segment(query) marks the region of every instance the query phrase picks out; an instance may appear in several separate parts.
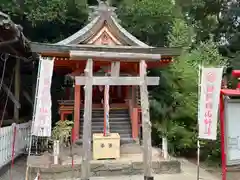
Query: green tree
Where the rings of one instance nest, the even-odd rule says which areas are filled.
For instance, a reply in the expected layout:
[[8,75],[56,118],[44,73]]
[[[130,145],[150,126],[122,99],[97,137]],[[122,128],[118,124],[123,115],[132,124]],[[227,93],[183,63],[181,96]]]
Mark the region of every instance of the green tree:
[[0,6],[2,11],[10,15],[14,22],[23,26],[24,30],[24,34],[31,40],[41,42],[45,41],[50,42],[54,42],[61,39],[66,37],[80,29],[87,21],[87,2],[84,0],[24,0],[20,1],[4,0]]
[[161,82],[160,86],[152,91],[154,99],[152,103],[151,113],[156,134],[160,136],[166,136],[169,141],[171,151],[177,154],[191,150],[192,148],[196,148],[197,130],[197,117],[198,95],[198,68],[200,64],[204,64],[206,66],[217,66],[221,65],[225,66],[226,60],[219,53],[217,44],[211,39],[203,43],[201,43],[194,48],[190,48],[192,47],[196,37],[194,32],[193,27],[189,27],[183,19],[176,19],[170,35],[168,36],[171,46],[180,46],[185,47],[180,57],[176,58],[174,63],[167,69],[159,71],[155,69],[156,73],[161,73]]
[[175,6],[171,0],[155,1],[157,0],[135,0],[127,2],[126,0],[119,8],[117,12],[120,19],[121,19],[121,23],[129,32],[133,34],[140,39],[150,45],[157,46],[164,46],[168,44],[168,40],[167,37],[172,25],[174,19],[175,13],[174,14]]

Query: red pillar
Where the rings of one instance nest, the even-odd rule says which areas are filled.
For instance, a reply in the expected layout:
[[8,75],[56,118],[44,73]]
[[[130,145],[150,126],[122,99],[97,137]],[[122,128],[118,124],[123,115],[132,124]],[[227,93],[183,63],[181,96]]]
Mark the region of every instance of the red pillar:
[[139,119],[138,114],[138,108],[133,108],[132,113],[132,138],[135,140],[137,140],[139,132],[138,131],[139,129],[138,124],[139,120],[137,119]]
[[226,166],[226,160],[225,143],[225,134],[224,125],[225,127],[224,120],[224,98],[222,93],[220,96],[220,124],[221,138],[220,136],[221,140],[221,150],[222,166],[222,180],[226,180],[227,173]]
[[79,138],[80,121],[80,103],[81,99],[80,92],[81,88],[80,90],[80,85],[75,85],[74,91],[75,89],[74,98],[74,135],[75,133],[74,137],[76,138],[73,139],[74,141]]

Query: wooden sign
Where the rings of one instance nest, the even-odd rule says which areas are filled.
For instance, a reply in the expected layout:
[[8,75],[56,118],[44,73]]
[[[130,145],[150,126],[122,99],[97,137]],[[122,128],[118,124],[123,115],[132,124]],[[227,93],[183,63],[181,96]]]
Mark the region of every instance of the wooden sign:
[[[105,85],[120,86],[137,85],[141,85],[143,81],[140,77],[96,77],[96,76],[92,78],[93,84],[94,85]],[[160,77],[146,77],[146,85],[158,85],[159,83]],[[76,85],[85,85],[87,81],[88,81],[86,77],[77,76],[76,75],[75,80]]]
[[225,99],[225,123],[224,121],[225,127],[225,137],[226,157],[226,163],[228,166],[233,165],[240,165],[240,133],[239,129],[240,125],[239,113],[240,107],[240,100],[234,99]]

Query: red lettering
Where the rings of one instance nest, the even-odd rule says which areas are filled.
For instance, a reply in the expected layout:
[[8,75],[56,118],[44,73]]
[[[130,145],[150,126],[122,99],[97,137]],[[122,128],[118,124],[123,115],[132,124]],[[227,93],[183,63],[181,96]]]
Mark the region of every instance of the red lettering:
[[212,72],[208,72],[207,77],[207,81],[213,83],[216,79],[216,74]]
[[208,87],[207,85],[207,93],[213,93],[214,89],[214,86],[213,85],[209,85]]
[[205,108],[208,109],[212,109],[212,102],[208,102],[205,104]]
[[212,99],[212,94],[207,93],[206,96],[206,101],[211,101]]
[[212,117],[212,113],[209,109],[206,113],[205,111],[205,118],[211,118]]
[[48,113],[48,109],[43,107],[44,108],[40,108],[40,113]]
[[211,121],[212,123],[211,119],[207,119],[207,117],[204,121],[205,125],[205,134],[206,134],[210,135],[211,133]]

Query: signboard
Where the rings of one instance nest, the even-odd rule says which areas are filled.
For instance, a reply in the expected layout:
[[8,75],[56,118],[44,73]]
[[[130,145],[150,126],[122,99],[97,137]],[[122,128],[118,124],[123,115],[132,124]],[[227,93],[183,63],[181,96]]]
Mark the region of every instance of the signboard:
[[50,137],[51,135],[51,123],[52,125],[51,118],[51,108],[52,104],[51,99],[51,86],[53,70],[54,62],[52,59],[48,58],[40,58],[39,64],[38,81],[36,88],[36,97],[34,107],[33,125],[32,128],[32,135],[46,137]]
[[199,138],[201,139],[205,139],[216,140],[217,136],[217,125],[218,113],[219,101],[221,85],[223,68],[202,68],[201,85],[200,97],[199,102],[199,113],[198,117],[199,131]]
[[225,135],[224,133],[225,139],[226,159],[226,165],[239,165],[240,163],[240,121],[239,117],[240,109],[240,100],[229,99],[225,99],[225,105],[224,103],[225,111],[225,116],[224,120],[225,128]]

